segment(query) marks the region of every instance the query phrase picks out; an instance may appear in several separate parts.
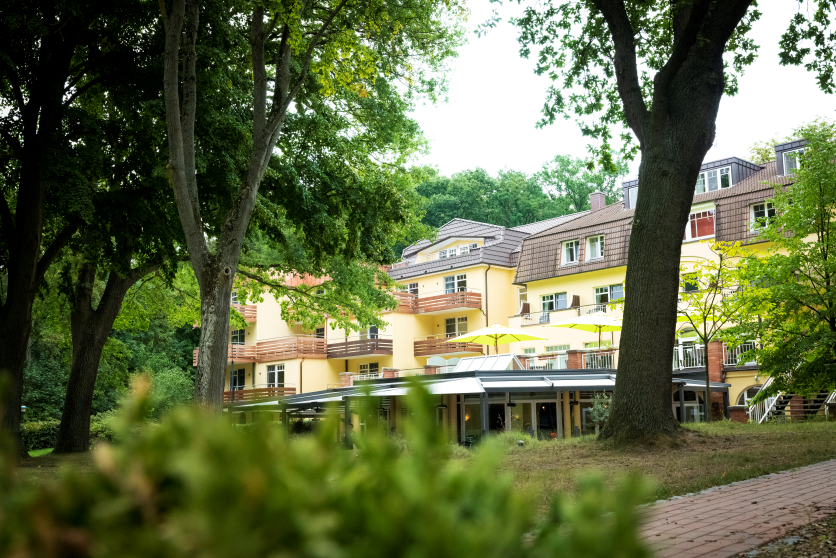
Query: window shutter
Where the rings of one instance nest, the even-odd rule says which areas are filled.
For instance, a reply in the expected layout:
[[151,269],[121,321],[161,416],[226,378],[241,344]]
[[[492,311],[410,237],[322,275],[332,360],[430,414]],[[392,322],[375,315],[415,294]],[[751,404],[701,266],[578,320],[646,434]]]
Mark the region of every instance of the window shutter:
[[579,295],[572,295],[572,303],[571,307],[575,308],[580,306],[580,299]]
[[528,302],[522,302],[521,305],[520,314],[526,315],[530,314],[530,303]]

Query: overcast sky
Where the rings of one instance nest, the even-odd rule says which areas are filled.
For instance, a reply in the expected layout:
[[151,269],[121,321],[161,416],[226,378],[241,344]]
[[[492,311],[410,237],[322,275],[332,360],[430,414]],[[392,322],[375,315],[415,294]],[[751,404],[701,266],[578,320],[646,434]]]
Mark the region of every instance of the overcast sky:
[[[484,0],[472,0],[467,44],[462,47],[448,74],[450,84],[447,103],[419,105],[414,114],[430,143],[430,153],[417,162],[434,166],[446,175],[481,166],[493,175],[504,168],[533,173],[558,153],[586,158],[588,139],[582,137],[574,120],[560,120],[545,129],[535,129],[550,80],[533,74],[534,62],[518,57],[517,31],[506,19],[516,8],[507,4],[498,8],[504,21],[481,38],[472,33],[473,27],[487,19],[496,5]],[[789,133],[793,128],[818,116],[834,116],[834,97],[823,94],[817,87],[814,75],[801,68],[780,66],[778,62],[778,41],[799,4],[792,0],[760,0],[761,20],[756,23],[751,35],[760,46],[759,57],[740,79],[740,93],[735,97],[722,97],[714,146],[707,154],[706,161],[732,156],[746,157],[754,142]],[[631,164],[631,176],[636,176],[638,161]]]

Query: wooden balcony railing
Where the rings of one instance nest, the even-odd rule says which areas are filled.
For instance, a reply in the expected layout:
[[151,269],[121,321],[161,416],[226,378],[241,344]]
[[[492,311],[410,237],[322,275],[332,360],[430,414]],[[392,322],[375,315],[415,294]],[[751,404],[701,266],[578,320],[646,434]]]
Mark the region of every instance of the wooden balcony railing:
[[323,359],[327,358],[327,343],[325,339],[311,336],[292,336],[260,341],[257,343],[258,349],[258,360],[262,362],[288,359],[305,358]]
[[413,314],[421,314],[436,313],[445,311],[462,309],[467,308],[478,309],[482,309],[482,300],[481,293],[473,289],[448,293],[419,295],[415,301]]
[[[227,362],[233,361],[239,363],[248,363],[257,362],[257,345],[234,344],[230,343],[228,346]],[[199,351],[196,347],[193,351],[193,366],[197,366],[198,356]]]
[[429,356],[454,353],[483,353],[483,345],[476,343],[456,343],[447,342],[448,337],[443,335],[415,339],[414,344],[414,356]]
[[296,394],[296,385],[286,383],[273,385],[261,384],[257,384],[254,386],[245,386],[224,392],[223,400],[224,404],[243,402],[251,402],[269,399],[285,397]]
[[393,355],[393,340],[390,338],[378,338],[351,338],[341,341],[329,343],[327,349],[327,357],[330,359],[344,359],[369,355]]
[[231,303],[231,308],[237,310],[247,322],[257,322],[257,305],[247,305],[235,303]]
[[[264,362],[300,358],[326,359],[327,355],[327,344],[325,339],[308,336],[291,336],[280,338],[260,341],[255,344],[246,345],[238,344],[229,344],[227,361],[240,363]],[[198,354],[198,349],[193,350],[193,366],[197,366]]]

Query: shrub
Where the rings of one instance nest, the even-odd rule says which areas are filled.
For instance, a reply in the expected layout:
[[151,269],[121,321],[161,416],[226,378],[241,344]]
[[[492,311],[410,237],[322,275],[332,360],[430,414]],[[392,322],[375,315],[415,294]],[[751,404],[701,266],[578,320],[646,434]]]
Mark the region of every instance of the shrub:
[[26,451],[50,448],[54,448],[56,442],[60,421],[58,420],[45,420],[41,421],[27,421],[24,432],[24,447]]
[[637,506],[649,489],[638,478],[627,479],[615,493],[605,490],[600,480],[585,480],[576,499],[556,498],[545,522],[534,523],[535,495],[518,489],[509,474],[496,475],[502,450],[489,442],[480,445],[467,462],[449,460],[449,445],[444,434],[436,428],[432,397],[424,392],[411,393],[405,431],[411,450],[402,453],[387,434],[371,428],[357,438],[358,451],[349,452],[335,444],[337,420],[323,421],[313,435],[289,439],[269,422],[242,429],[229,424],[228,420],[191,408],[175,409],[153,428],[135,428],[137,417],[147,416],[148,401],[141,394],[130,402],[114,425],[118,443],[97,446],[93,471],[83,474],[68,469],[57,482],[34,486],[20,483],[9,465],[13,456],[7,448],[0,463],[0,555],[34,556],[213,557],[249,557],[286,556],[368,558],[407,556],[416,558],[573,557],[641,557],[649,555],[637,538],[638,520]]

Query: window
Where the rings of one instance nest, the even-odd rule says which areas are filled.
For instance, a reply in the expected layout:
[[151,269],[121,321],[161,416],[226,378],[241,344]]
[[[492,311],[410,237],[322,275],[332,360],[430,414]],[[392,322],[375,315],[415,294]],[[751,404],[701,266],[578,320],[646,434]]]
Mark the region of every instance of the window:
[[239,345],[243,345],[245,342],[245,330],[243,329],[231,330],[231,344]]
[[727,188],[731,186],[731,167],[725,167],[723,168],[701,172],[698,176],[697,183],[695,189],[695,195],[709,191],[715,191],[721,188]]
[[544,350],[545,350],[546,353],[551,353],[563,351],[568,351],[570,346],[567,344],[563,344],[565,345],[560,345],[546,346]]
[[230,376],[230,390],[239,390],[244,389],[245,385],[245,369],[241,368],[236,370],[231,371]]
[[359,365],[359,374],[374,374],[379,372],[379,363],[375,362],[371,363],[364,363]]
[[542,295],[541,298],[541,311],[544,312],[567,309],[567,293],[556,293],[558,294]]
[[370,339],[375,339],[379,338],[379,331],[377,326],[370,326],[370,327],[359,331],[359,339],[363,340]]
[[324,327],[320,327],[315,329],[315,337],[317,338],[324,339],[325,337],[325,329]]
[[684,283],[683,284],[683,292],[689,293],[699,291],[699,284],[697,280],[697,275],[690,274],[683,276]]
[[447,337],[454,337],[466,334],[468,332],[467,317],[459,317],[457,318],[447,318],[445,321],[445,333]]
[[324,288],[320,288],[316,290],[316,294],[317,296],[321,296],[325,294],[325,292],[326,292]]
[[800,149],[796,150],[783,153],[784,175],[793,174],[798,167],[800,162],[799,159],[804,153],[805,149]]
[[737,405],[748,405],[750,400],[759,392],[762,386],[758,385],[749,388],[740,394]]
[[459,255],[463,255],[467,254],[471,251],[470,250],[474,249],[478,247],[477,243],[470,243],[472,244],[464,245],[459,247]]
[[[594,349],[599,348],[599,342],[595,341],[596,342],[584,342],[584,349]],[[600,344],[600,348],[608,347],[612,347],[612,340],[602,340]]]
[[417,295],[418,293],[418,284],[417,282],[415,283],[410,283],[408,286],[407,291],[411,294]]
[[462,292],[467,290],[466,274],[458,274],[460,275],[448,276],[444,278],[445,290],[445,294],[449,294],[457,292]]
[[683,240],[688,241],[711,237],[715,235],[715,209],[692,212],[689,216],[688,225],[687,223]]
[[520,305],[524,302],[527,302],[527,287],[518,287],[518,301]]
[[285,378],[285,368],[283,363],[278,365],[267,365],[267,387],[273,387],[284,386]]
[[623,284],[617,284],[603,287],[598,287],[594,289],[594,299],[596,305],[603,305],[623,298]]
[[438,259],[446,259],[447,257],[447,250],[439,250],[438,255]]
[[575,263],[577,263],[579,259],[579,240],[572,240],[574,241],[563,242],[563,253],[562,264],[565,265]]
[[752,205],[751,217],[752,229],[754,230],[768,226],[771,219],[775,217],[775,209],[772,202],[766,202]]
[[535,348],[524,348],[522,353],[527,355],[530,354],[535,354],[536,352]]
[[638,187],[633,187],[628,189],[628,204],[629,202],[628,208],[634,208],[636,207],[638,192]]
[[587,260],[599,259],[603,258],[604,242],[604,235],[599,235],[588,238],[587,255],[588,253]]
[[231,296],[231,303],[233,304],[237,304],[238,302],[237,291],[232,291]]

